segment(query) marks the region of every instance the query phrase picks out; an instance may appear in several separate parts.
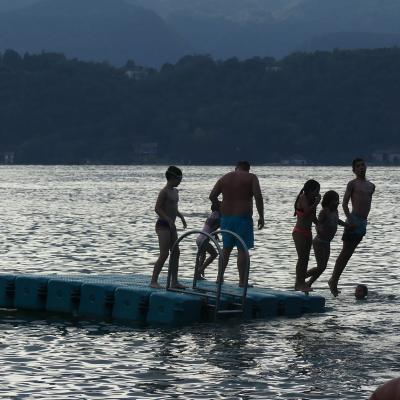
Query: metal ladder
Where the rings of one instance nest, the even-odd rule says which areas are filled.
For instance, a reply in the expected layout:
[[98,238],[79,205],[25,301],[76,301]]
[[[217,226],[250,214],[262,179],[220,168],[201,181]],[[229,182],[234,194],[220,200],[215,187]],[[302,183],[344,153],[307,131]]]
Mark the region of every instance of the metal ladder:
[[[208,306],[214,308],[214,319],[224,316],[231,315],[241,315],[244,313],[247,293],[249,272],[250,268],[250,258],[248,249],[242,238],[234,232],[227,230],[218,230],[209,234],[199,230],[191,230],[181,235],[175,242],[171,248],[167,281],[166,290],[201,296],[205,298]],[[243,290],[241,295],[223,292],[222,287],[224,275],[224,265],[223,252],[215,236],[221,233],[229,234],[235,237],[240,243],[246,254],[246,264]],[[197,252],[193,283],[191,290],[185,289],[171,288],[171,277],[173,272],[176,267],[174,264],[175,257],[174,256],[180,242],[187,237],[196,234],[201,234],[207,236],[206,240]],[[217,286],[216,290],[201,288],[197,287],[197,280],[200,254],[202,250],[209,241],[214,244],[218,252],[218,271]],[[240,301],[231,303],[238,308],[232,309],[221,309],[221,295],[238,298],[240,296]],[[215,299],[215,304],[210,304],[209,299]]]

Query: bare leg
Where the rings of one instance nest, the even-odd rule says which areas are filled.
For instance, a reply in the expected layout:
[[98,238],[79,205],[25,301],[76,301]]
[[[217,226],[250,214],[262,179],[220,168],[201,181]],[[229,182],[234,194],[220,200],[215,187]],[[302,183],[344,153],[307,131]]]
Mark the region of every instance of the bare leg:
[[200,255],[199,256],[199,267],[200,265],[199,270],[200,268],[204,263],[206,258],[206,251],[202,251]]
[[187,287],[186,286],[179,283],[178,280],[178,271],[180,252],[179,247],[177,247],[174,252],[173,258],[171,261],[173,268],[172,267],[171,280],[171,288],[180,289],[184,289]]
[[228,264],[232,248],[225,248],[224,246],[223,251],[223,269],[222,271],[218,273],[217,282],[218,283],[219,283],[221,279],[223,283],[223,275]]
[[172,255],[172,248],[174,244],[178,238],[176,228],[172,230],[171,229],[170,251],[171,252],[170,259],[171,267],[172,265],[171,272],[171,278],[170,287],[172,288],[181,289],[185,289],[186,287],[178,282],[178,273],[179,263],[180,251],[179,246],[177,246]]
[[156,231],[158,237],[160,254],[154,266],[150,287],[155,288],[160,288],[160,285],[158,283],[158,278],[161,271],[168,257],[169,253],[170,244],[171,238],[170,231],[165,229],[160,229]]
[[245,251],[241,249],[238,249],[237,268],[238,266],[239,276],[239,287],[243,287],[245,283],[245,275],[247,264],[247,259]]
[[204,272],[202,268],[204,263],[206,259],[206,252],[202,249],[201,248],[198,252],[196,262],[195,271],[195,275],[196,279],[203,279],[202,276]]
[[313,291],[305,281],[306,277],[308,263],[311,249],[312,242],[312,238],[308,238],[301,234],[302,233],[294,232],[292,234],[298,256],[298,260],[296,266],[296,275],[295,290],[307,292]]
[[313,240],[313,246],[315,255],[317,263],[317,267],[311,269],[307,271],[307,277],[311,277],[307,283],[310,287],[320,276],[326,269],[330,254],[330,243],[322,243],[317,240]]
[[[201,263],[199,269],[199,275],[203,275],[206,268],[216,259],[218,254],[214,247],[209,243],[206,248],[204,253],[202,255]],[[210,256],[206,259],[205,260],[206,252],[210,254]]]
[[337,286],[341,275],[355,250],[358,245],[361,241],[361,239],[356,241],[343,241],[343,246],[341,252],[338,257],[336,261],[332,275],[328,282],[329,287],[332,293],[336,297],[340,292]]

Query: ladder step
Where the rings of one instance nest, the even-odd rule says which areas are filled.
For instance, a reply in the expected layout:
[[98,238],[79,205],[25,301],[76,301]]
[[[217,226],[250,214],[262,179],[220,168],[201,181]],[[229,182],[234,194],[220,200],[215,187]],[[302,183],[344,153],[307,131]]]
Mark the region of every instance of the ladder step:
[[210,298],[216,298],[216,295],[213,293],[205,292],[201,292],[185,289],[178,289],[170,288],[167,290],[171,291],[186,294],[195,295]]
[[219,309],[218,314],[241,314],[242,312],[242,310],[220,310]]
[[[239,309],[243,308],[242,307],[242,304],[238,303],[230,303],[231,306],[235,306]],[[207,306],[211,308],[215,308],[216,306],[216,304],[214,304],[208,303]]]
[[[198,288],[194,289],[194,290],[190,288],[188,289],[182,289],[170,288],[167,290],[186,294],[196,295],[214,299],[217,298],[216,292],[212,291],[207,291],[207,289],[202,289]],[[221,292],[221,296],[225,296],[241,298],[242,296],[243,295],[238,295],[231,293],[229,293]]]
[[[241,298],[243,297],[243,294],[241,293],[223,292],[225,291],[221,290],[221,296],[227,296]],[[205,288],[196,287],[195,290],[200,292],[211,293],[217,293],[216,290],[213,290]]]

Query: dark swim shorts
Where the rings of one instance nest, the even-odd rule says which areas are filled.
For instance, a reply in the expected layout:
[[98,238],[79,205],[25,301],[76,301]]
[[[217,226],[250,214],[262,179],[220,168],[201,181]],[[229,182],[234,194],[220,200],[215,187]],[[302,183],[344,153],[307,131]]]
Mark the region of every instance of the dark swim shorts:
[[367,219],[359,217],[359,216],[353,213],[351,213],[351,220],[350,222],[356,225],[353,229],[347,228],[347,226],[344,230],[343,236],[342,237],[342,241],[353,242],[357,242],[362,240],[366,233],[367,221]]
[[[235,233],[240,236],[248,248],[254,247],[254,239],[253,220],[251,216],[247,215],[245,216],[221,216],[221,221],[220,226],[222,230],[229,230]],[[231,249],[236,246],[240,249],[242,248],[240,242],[237,238],[230,234],[222,232],[223,247]]]

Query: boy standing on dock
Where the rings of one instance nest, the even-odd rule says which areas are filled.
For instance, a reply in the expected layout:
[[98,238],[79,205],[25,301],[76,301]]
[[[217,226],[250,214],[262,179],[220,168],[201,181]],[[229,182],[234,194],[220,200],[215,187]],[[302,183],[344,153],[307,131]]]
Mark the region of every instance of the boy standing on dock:
[[[155,288],[160,288],[158,280],[159,275],[168,257],[173,245],[178,237],[175,223],[176,217],[180,218],[185,229],[187,225],[185,219],[178,209],[179,196],[177,188],[181,182],[182,178],[182,172],[177,166],[170,166],[167,170],[165,174],[167,180],[167,184],[160,192],[157,199],[155,210],[158,216],[155,228],[158,237],[160,254],[154,266],[150,287]],[[179,283],[177,279],[180,252],[178,246],[174,253],[174,269],[171,276],[171,287],[176,288],[183,289],[186,287]]]
[[[352,255],[366,233],[367,219],[371,208],[372,196],[375,190],[375,185],[366,179],[366,164],[364,160],[360,158],[355,158],[352,163],[352,168],[356,178],[350,181],[347,186],[343,199],[343,210],[346,215],[349,226],[345,228],[342,239],[343,245],[341,252],[336,261],[332,276],[328,282],[332,294],[336,297],[340,292],[337,286],[340,277]],[[350,213],[348,204],[351,200],[352,210]]]

